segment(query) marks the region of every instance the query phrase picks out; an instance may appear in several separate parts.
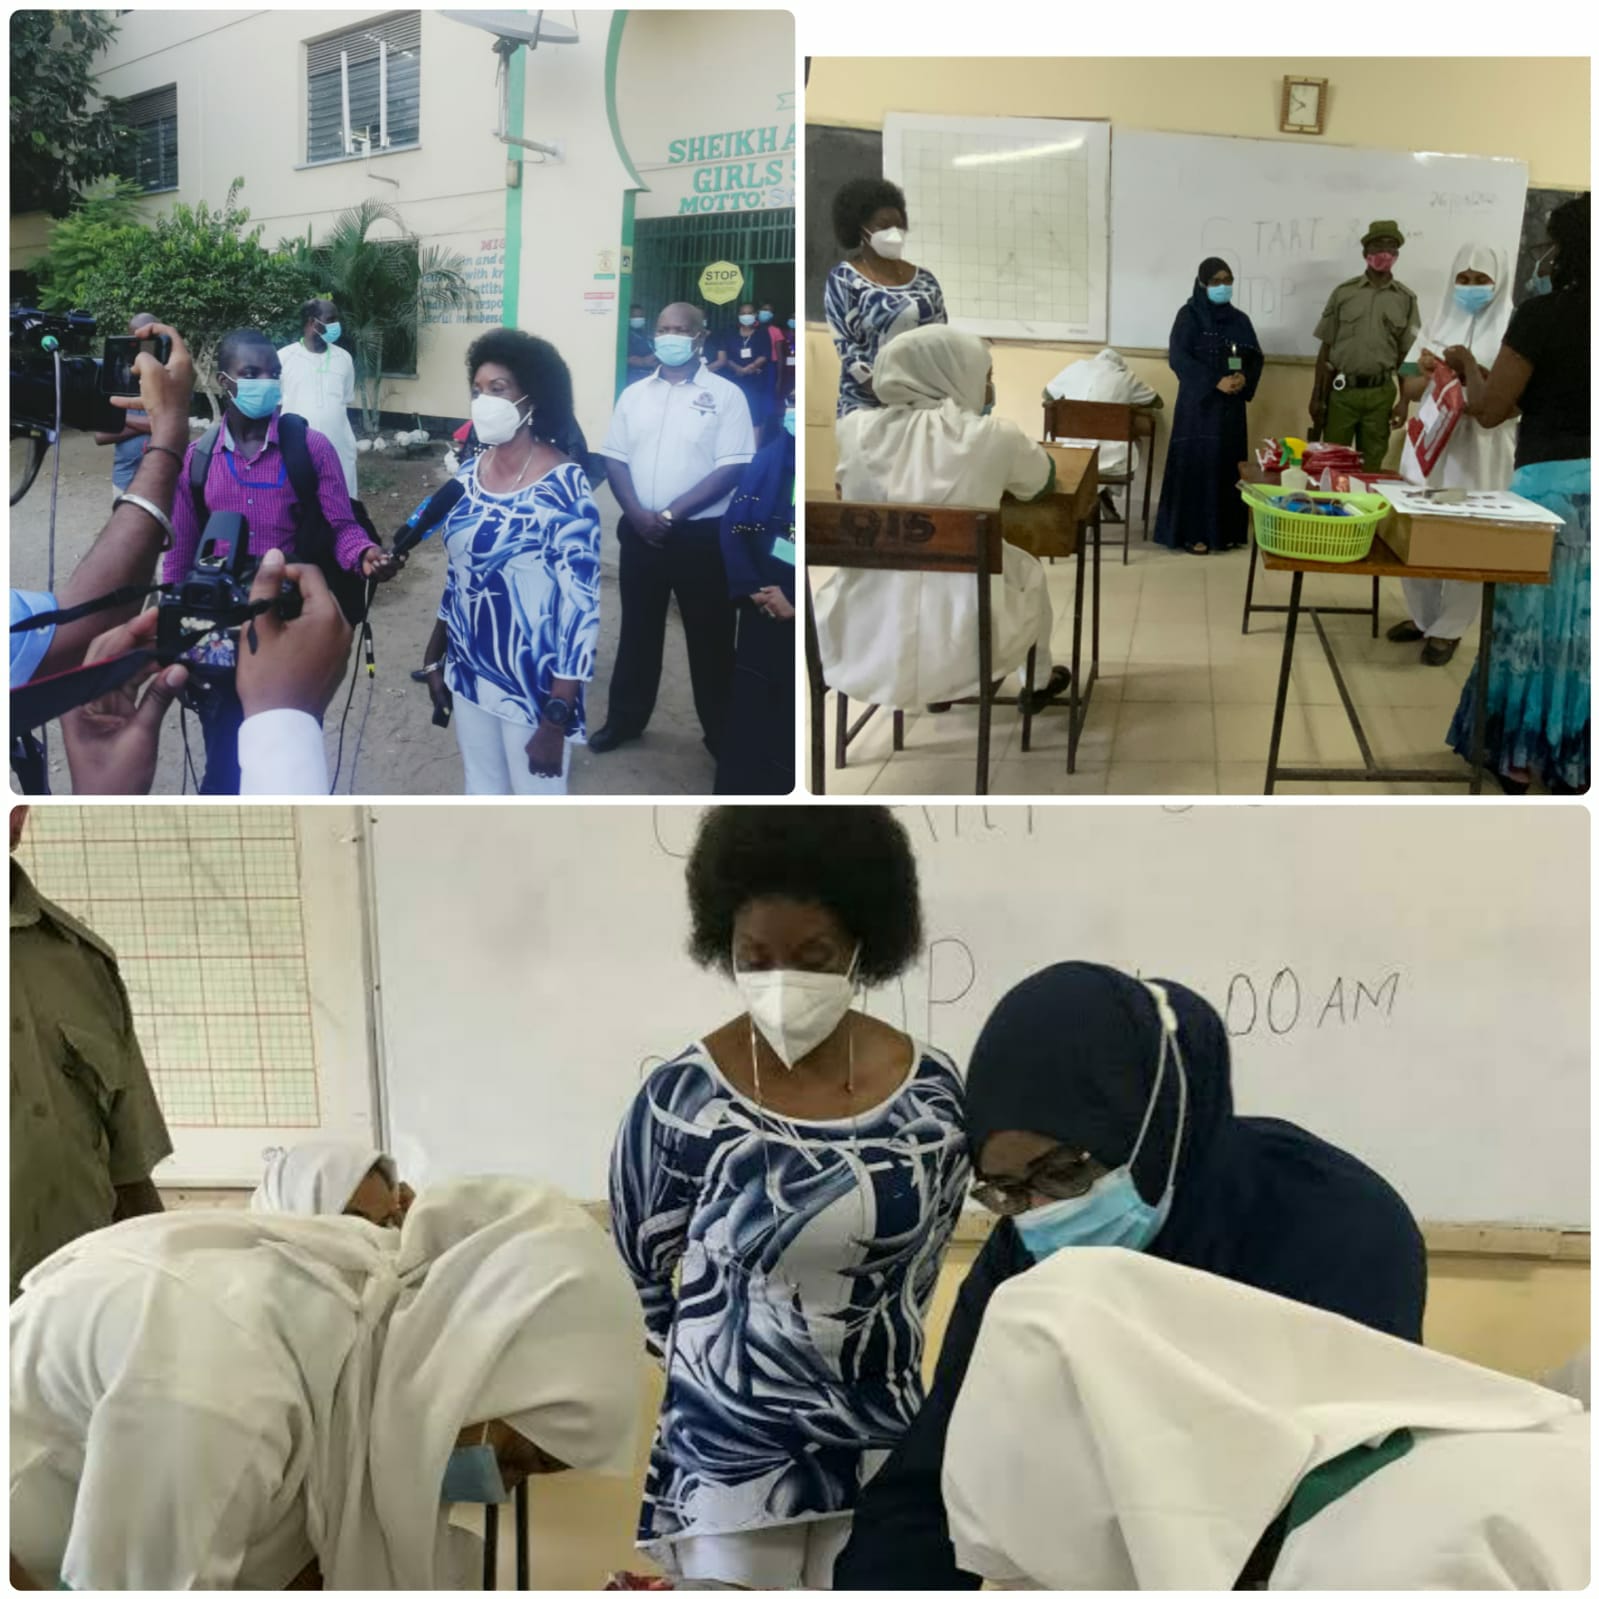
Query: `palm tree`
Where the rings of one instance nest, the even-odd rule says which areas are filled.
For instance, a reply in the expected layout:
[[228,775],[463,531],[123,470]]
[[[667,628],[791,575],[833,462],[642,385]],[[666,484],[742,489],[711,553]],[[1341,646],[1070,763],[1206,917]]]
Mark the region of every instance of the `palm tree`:
[[[352,346],[364,431],[371,436],[379,431],[383,373],[414,369],[422,324],[448,316],[475,314],[479,297],[464,275],[465,258],[441,246],[423,246],[407,229],[398,209],[386,203],[369,199],[340,215],[323,241],[313,243],[308,229],[306,238],[284,241],[282,248],[310,267],[340,310],[345,342]],[[377,225],[390,224],[397,236],[376,239],[369,236]]]

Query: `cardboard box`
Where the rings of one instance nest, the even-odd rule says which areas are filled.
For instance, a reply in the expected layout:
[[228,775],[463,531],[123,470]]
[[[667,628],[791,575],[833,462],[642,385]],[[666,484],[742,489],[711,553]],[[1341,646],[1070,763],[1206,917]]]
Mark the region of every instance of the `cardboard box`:
[[1486,522],[1480,519],[1437,516],[1412,517],[1393,513],[1379,528],[1379,534],[1402,562],[1423,567],[1547,574],[1551,568],[1555,529],[1549,525]]

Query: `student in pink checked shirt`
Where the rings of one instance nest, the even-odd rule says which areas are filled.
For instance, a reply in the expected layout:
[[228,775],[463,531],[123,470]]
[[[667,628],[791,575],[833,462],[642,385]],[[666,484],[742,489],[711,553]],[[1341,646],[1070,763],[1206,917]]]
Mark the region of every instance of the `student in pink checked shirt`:
[[[212,454],[204,495],[209,512],[238,511],[248,520],[250,555],[258,557],[270,549],[289,549],[296,529],[297,500],[278,437],[281,400],[281,364],[274,344],[263,332],[245,329],[226,334],[218,348],[217,363],[225,403],[221,436]],[[185,699],[199,717],[205,740],[206,768],[200,791],[206,794],[237,794],[239,786],[237,739],[242,713],[229,669],[232,664],[232,639],[219,639],[205,646]],[[384,582],[399,569],[393,558],[376,546],[355,518],[338,453],[323,434],[308,428],[307,449],[318,477],[320,509],[333,533],[335,556],[341,568]],[[202,532],[188,484],[194,444],[190,444],[173,507],[173,543],[163,566],[163,581],[178,582],[190,571]]]

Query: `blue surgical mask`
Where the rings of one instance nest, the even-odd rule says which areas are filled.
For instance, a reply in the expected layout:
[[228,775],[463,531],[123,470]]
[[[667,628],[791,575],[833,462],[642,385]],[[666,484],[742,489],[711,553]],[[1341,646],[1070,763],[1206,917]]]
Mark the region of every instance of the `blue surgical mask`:
[[654,340],[654,353],[664,365],[676,368],[688,363],[694,356],[694,338],[679,334],[657,334]]
[[[1154,984],[1145,984],[1155,998],[1161,1019],[1161,1053],[1150,1098],[1132,1153],[1125,1163],[1096,1181],[1088,1193],[1032,1209],[1013,1219],[1023,1244],[1036,1263],[1063,1248],[1083,1246],[1121,1247],[1142,1251],[1157,1237],[1169,1214],[1173,1198],[1175,1173],[1186,1123],[1187,1081],[1177,1034],[1176,1020],[1163,989]],[[1133,1168],[1158,1104],[1168,1053],[1173,1060],[1178,1082],[1178,1116],[1164,1194],[1153,1206],[1142,1197],[1134,1181]]]
[[1208,285],[1206,289],[1207,297],[1211,303],[1220,305],[1230,303],[1233,296],[1233,285]]
[[1527,287],[1532,294],[1540,296],[1551,294],[1553,288],[1552,277],[1548,274],[1536,269],[1527,282]]
[[756,321],[756,317],[751,314],[740,314],[738,318],[739,324],[744,327],[752,327]]
[[508,1495],[494,1449],[484,1442],[474,1445],[458,1447],[453,1450],[446,1465],[440,1494],[441,1502],[454,1504],[465,1503],[497,1504],[506,1501]]
[[1456,285],[1453,291],[1455,301],[1460,308],[1470,314],[1475,315],[1487,308],[1494,298],[1495,292],[1494,284],[1487,285]]
[[796,426],[796,414],[794,408],[785,408],[783,419],[783,425],[786,431],[791,437],[795,436]]
[[787,325],[790,330],[794,330],[796,326],[796,318],[789,318],[787,324]]
[[642,330],[645,325],[645,318],[641,316],[636,316],[629,319],[630,328],[637,330]]
[[338,341],[342,333],[342,324],[338,320],[324,325],[323,336],[327,343],[333,344]]
[[764,324],[770,323],[773,319],[774,314],[771,310],[765,309],[761,309],[758,314],[760,322]]
[[243,378],[230,380],[234,385],[234,402],[240,412],[248,418],[257,419],[268,417],[281,403],[281,381],[276,378]]

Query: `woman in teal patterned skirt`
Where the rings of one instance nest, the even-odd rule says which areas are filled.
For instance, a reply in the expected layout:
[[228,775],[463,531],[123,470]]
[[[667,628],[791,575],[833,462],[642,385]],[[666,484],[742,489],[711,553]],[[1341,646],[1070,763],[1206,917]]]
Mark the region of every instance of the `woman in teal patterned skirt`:
[[[1503,585],[1496,590],[1487,707],[1487,761],[1507,792],[1524,793],[1534,778],[1554,793],[1582,793],[1589,787],[1590,737],[1590,197],[1586,194],[1559,207],[1549,218],[1550,247],[1534,270],[1532,298],[1515,311],[1500,352],[1485,382],[1467,352],[1452,347],[1444,358],[1466,380],[1470,415],[1485,427],[1498,426],[1519,408],[1522,416],[1512,491],[1560,515],[1549,585]],[[1451,746],[1465,757],[1471,752],[1476,710],[1476,673],[1465,684],[1448,736]]]

